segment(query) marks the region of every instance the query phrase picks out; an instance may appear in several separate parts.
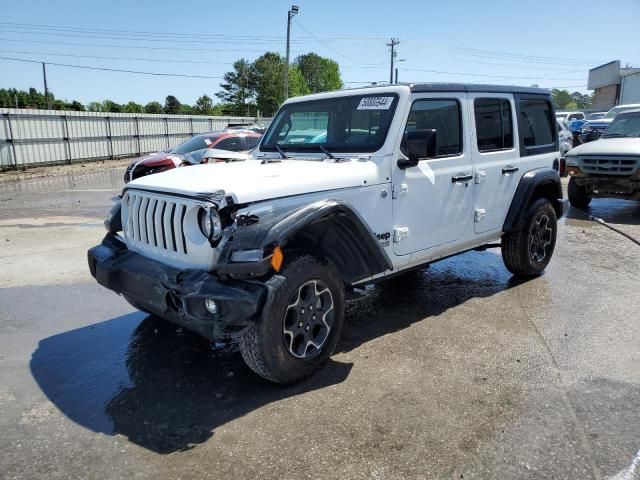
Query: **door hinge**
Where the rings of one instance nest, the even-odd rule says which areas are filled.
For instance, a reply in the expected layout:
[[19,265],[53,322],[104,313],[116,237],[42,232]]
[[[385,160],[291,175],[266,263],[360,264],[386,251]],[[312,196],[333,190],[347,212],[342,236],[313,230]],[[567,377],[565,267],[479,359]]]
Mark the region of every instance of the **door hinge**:
[[398,243],[400,242],[409,236],[409,228],[407,227],[395,227],[393,233],[393,239],[394,243]]
[[475,174],[475,184],[479,184],[485,181],[487,177],[486,172],[484,171],[476,171]]
[[478,223],[479,222],[486,216],[486,209],[475,209],[474,212],[474,222]]
[[393,185],[392,190],[392,198],[395,199],[402,193],[407,193],[408,189],[408,185],[403,183],[399,185],[395,184]]

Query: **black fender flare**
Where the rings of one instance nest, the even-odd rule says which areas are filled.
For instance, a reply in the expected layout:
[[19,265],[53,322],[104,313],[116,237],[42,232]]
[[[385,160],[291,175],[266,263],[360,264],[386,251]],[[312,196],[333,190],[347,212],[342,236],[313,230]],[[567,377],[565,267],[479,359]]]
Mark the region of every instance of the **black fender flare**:
[[[237,277],[254,277],[264,275],[272,270],[267,257],[276,245],[285,250],[285,262],[287,248],[295,250],[303,246],[310,247],[311,252],[332,261],[343,276],[344,282],[348,285],[393,268],[390,259],[367,224],[351,206],[338,199],[327,199],[281,209],[253,218],[249,224],[238,222],[237,227],[230,233],[222,249],[216,270],[219,274]],[[265,256],[262,261],[241,263],[231,262],[231,255],[234,250],[263,249]]]
[[528,205],[534,200],[541,197],[548,198],[554,206],[558,218],[563,217],[566,206],[566,202],[563,198],[562,188],[560,178],[557,171],[551,168],[539,168],[526,172],[522,177],[514,195],[503,226],[503,232],[511,232],[517,229],[518,224]]

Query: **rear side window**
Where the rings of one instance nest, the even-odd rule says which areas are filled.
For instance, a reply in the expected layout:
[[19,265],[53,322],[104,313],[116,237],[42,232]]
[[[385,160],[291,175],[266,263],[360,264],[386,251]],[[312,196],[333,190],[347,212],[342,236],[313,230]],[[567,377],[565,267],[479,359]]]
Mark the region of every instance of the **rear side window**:
[[510,102],[505,99],[488,98],[484,99],[479,98],[474,100],[474,109],[478,148],[480,152],[489,152],[513,148],[513,135],[512,118]]
[[230,151],[242,151],[243,147],[242,142],[240,137],[231,137],[222,140],[215,144],[213,148]]
[[544,100],[531,100],[527,99],[520,102],[520,127],[522,134],[523,145],[527,148],[531,147],[552,146],[555,142],[555,137],[552,124],[552,109],[550,103]]
[[[454,100],[426,99],[424,100],[416,100],[413,104],[411,108],[405,129],[405,133],[409,131],[417,130],[432,129],[436,130],[437,146],[437,157],[442,157],[458,155],[462,153],[462,144],[461,111],[459,102]],[[405,154],[406,152],[402,144],[401,149]]]

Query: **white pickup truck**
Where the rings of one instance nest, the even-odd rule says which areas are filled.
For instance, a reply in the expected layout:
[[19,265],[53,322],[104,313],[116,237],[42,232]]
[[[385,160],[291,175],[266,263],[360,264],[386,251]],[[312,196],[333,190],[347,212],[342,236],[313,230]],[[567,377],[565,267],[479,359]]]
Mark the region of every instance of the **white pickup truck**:
[[211,340],[236,338],[247,365],[260,375],[275,382],[292,383],[309,376],[327,360],[337,344],[343,324],[346,291],[469,250],[500,246],[506,268],[515,275],[529,277],[541,274],[553,256],[558,220],[565,208],[558,173],[552,168],[559,163],[558,133],[550,93],[543,89],[484,85],[444,84],[409,84],[348,90],[295,98],[284,103],[249,161],[200,165],[140,178],[129,183],[105,222],[108,232],[102,243],[88,251],[89,269],[100,284],[123,295],[132,305],[183,326]]

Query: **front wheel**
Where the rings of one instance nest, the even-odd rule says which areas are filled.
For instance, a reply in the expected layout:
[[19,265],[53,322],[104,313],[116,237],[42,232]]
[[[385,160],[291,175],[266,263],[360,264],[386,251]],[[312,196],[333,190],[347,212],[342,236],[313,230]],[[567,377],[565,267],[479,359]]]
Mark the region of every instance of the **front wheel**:
[[502,240],[502,256],[506,268],[515,275],[523,277],[533,277],[541,274],[551,260],[555,247],[557,231],[557,218],[555,210],[549,200],[541,197],[530,205],[520,221],[516,231],[504,234]]
[[591,196],[587,192],[585,187],[581,186],[576,183],[575,177],[570,177],[568,185],[568,196],[570,204],[574,207],[579,209],[586,208],[590,204],[591,200]]
[[270,308],[255,325],[251,326],[239,339],[239,348],[245,363],[257,374],[269,380],[279,383],[294,383],[311,375],[325,363],[335,348],[340,336],[344,319],[344,287],[338,271],[330,264],[326,264],[313,257],[305,255],[295,259],[283,269],[280,275],[286,280],[274,289]]

